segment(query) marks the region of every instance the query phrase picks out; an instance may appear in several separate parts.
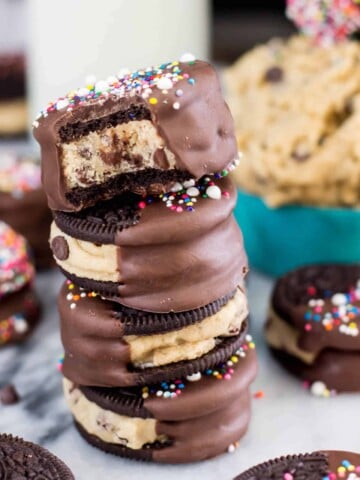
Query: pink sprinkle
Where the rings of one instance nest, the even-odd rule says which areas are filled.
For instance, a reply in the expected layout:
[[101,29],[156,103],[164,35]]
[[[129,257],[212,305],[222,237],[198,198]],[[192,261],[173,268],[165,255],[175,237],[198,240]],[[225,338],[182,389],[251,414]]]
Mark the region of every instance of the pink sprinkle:
[[311,331],[312,329],[312,325],[308,323],[304,325],[306,326],[304,327],[306,331]]
[[144,201],[140,201],[142,202],[139,202],[138,206],[140,209],[144,209],[146,207],[146,203]]
[[222,192],[222,193],[225,198],[229,198],[230,196],[229,192],[227,191],[226,191]]
[[177,207],[176,208],[176,212],[180,213],[181,212],[183,211],[183,208],[179,206]]
[[285,479],[283,480],[292,480],[294,479],[293,475],[289,473],[285,473],[283,478]]
[[225,373],[223,378],[226,380],[230,380],[231,379],[231,375],[229,373]]

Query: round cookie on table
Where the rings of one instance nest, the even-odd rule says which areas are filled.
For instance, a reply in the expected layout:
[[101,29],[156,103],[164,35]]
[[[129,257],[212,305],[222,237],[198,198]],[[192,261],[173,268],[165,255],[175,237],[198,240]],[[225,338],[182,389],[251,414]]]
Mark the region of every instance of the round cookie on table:
[[360,127],[360,42],[347,39],[339,39],[326,46],[299,34],[286,40],[273,40],[257,47],[238,60],[226,73],[229,104],[235,119],[238,147],[243,153],[240,164],[233,175],[240,189],[236,215],[243,232],[250,265],[269,274],[277,276],[305,264],[332,262],[354,262],[360,258],[360,243],[356,240],[360,235],[360,142],[357,133]]
[[[171,381],[164,380],[157,384],[126,388],[105,388],[80,386],[64,378],[65,396],[80,434],[91,444],[109,453],[134,459],[167,463],[184,463],[204,460],[226,452],[233,452],[246,432],[250,421],[250,407],[251,397],[249,388],[256,375],[256,356],[251,336],[245,336],[241,347],[228,359],[211,368],[189,374]],[[172,377],[171,365],[163,370],[163,378]]]
[[74,480],[75,478],[68,467],[57,457],[41,446],[7,434],[0,434],[0,478],[5,479],[30,479],[63,480]]
[[52,218],[51,213],[47,205],[47,200],[41,185],[41,176],[40,165],[34,158],[27,156],[20,156],[13,153],[0,153],[0,219],[10,225],[27,239],[33,251],[37,268],[47,268],[53,265],[53,261],[51,251],[48,244],[48,240],[50,232],[50,226]]
[[351,266],[343,265],[321,265],[307,266],[291,272],[278,280],[273,291],[268,319],[265,330],[267,342],[275,356],[286,369],[303,379],[309,386],[312,393],[318,396],[328,396],[337,392],[360,391],[360,264]]
[[300,480],[304,479],[311,480],[357,480],[360,476],[360,454],[356,453],[341,451],[316,451],[312,453],[285,456],[268,461],[251,468],[238,476],[233,480]]
[[12,343],[17,343],[26,339],[38,322],[40,314],[40,306],[32,284],[34,277],[34,267],[29,256],[27,243],[25,239],[14,231],[6,224],[0,221],[0,347]]

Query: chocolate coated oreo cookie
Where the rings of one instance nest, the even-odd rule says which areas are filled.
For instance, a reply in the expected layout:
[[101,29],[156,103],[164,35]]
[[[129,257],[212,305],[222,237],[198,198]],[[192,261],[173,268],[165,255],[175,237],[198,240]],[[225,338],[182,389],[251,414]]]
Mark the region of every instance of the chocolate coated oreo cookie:
[[62,461],[45,449],[40,446],[6,434],[0,434],[0,479],[19,479],[68,480],[73,480],[75,478],[69,469]]
[[[156,367],[136,368],[131,363],[129,347],[121,344],[120,340],[117,346],[118,358],[108,350],[106,357],[97,357],[80,348],[76,352],[65,344],[65,354],[63,368],[64,375],[76,384],[85,385],[92,385],[108,387],[141,385],[173,380],[180,377],[185,377],[210,368],[226,360],[243,344],[247,333],[247,321],[242,324],[242,332],[238,335],[219,339],[219,343],[214,348],[204,355],[198,358],[178,362]],[[94,348],[96,353],[96,342],[95,338]]]
[[303,480],[346,479],[357,478],[356,473],[360,472],[360,455],[351,452],[329,451],[319,451],[313,453],[294,455],[289,455],[265,462],[250,469],[235,478],[235,480]]
[[356,366],[360,361],[360,265],[315,265],[302,268],[289,273],[278,281],[273,292],[266,330],[267,341],[276,357],[287,369],[310,383],[318,383],[313,392],[320,392],[319,381],[322,385],[324,394],[328,395],[330,390],[343,391],[359,391],[360,385],[356,373]]
[[171,463],[181,463],[206,459],[224,452],[244,435],[250,419],[250,398],[249,387],[256,375],[257,363],[252,338],[248,336],[238,351],[226,361],[200,373],[169,382],[163,381],[155,385],[127,388],[106,388],[77,386],[64,378],[64,392],[77,427],[86,440],[93,445],[107,452],[134,459]]

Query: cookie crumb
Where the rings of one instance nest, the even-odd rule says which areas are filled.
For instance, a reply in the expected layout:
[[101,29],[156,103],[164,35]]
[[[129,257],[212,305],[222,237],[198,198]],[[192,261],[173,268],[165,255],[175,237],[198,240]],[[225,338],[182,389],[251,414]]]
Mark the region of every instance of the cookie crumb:
[[20,397],[16,389],[13,384],[9,384],[4,386],[0,389],[0,404],[5,405],[13,405],[19,402],[20,401]]

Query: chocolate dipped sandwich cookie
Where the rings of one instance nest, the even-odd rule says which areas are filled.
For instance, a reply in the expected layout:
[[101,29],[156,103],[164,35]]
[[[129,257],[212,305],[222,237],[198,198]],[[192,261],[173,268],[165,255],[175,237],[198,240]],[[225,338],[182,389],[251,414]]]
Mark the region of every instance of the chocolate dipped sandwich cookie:
[[51,251],[49,247],[48,241],[52,216],[47,204],[47,200],[44,192],[41,186],[41,172],[39,163],[34,158],[27,156],[19,156],[9,152],[0,154],[0,219],[12,226],[18,232],[24,236],[28,240],[34,255],[37,268],[47,268],[54,264]]
[[22,440],[23,439],[6,434],[0,434],[0,478],[6,480],[25,480],[29,479],[40,480],[75,480],[75,478],[70,470],[61,460],[44,448],[36,444]]
[[52,210],[75,211],[113,197],[124,191],[130,191],[140,194],[156,194],[170,190],[173,182],[195,179],[231,168],[239,161],[232,117],[221,93],[219,79],[214,68],[207,63],[188,56],[182,60],[132,72],[123,72],[104,81],[96,82],[74,91],[49,104],[34,123],[34,136],[41,145],[44,186]]
[[29,256],[27,244],[24,238],[16,233],[5,223],[0,221],[0,348],[6,344],[17,343],[26,339],[38,322],[40,314],[40,305],[37,297],[33,289],[32,283],[34,278],[34,267]]
[[104,297],[116,300],[126,306],[140,310],[158,312],[183,311],[197,309],[233,292],[242,283],[247,270],[247,261],[241,233],[232,214],[236,199],[236,190],[231,180],[226,177],[212,180],[209,176],[196,183],[177,184],[171,193],[154,197],[132,199],[119,197],[77,213],[54,211],[54,223],[51,230],[51,246],[57,263],[68,278],[81,287],[100,293]]
[[110,389],[79,386],[65,378],[64,383],[65,394],[76,425],[82,436],[91,444],[107,452],[135,459],[167,463],[182,463],[203,460],[226,452],[230,448],[230,452],[247,430],[250,418],[250,398],[249,387],[256,374],[256,357],[252,340],[249,335],[237,352],[225,361],[213,368],[193,374],[172,382],[164,380],[158,385],[128,388],[116,388]]
[[237,480],[335,480],[339,479],[350,480],[357,480],[360,476],[360,455],[356,453],[341,451],[318,451],[311,453],[285,456],[268,461],[251,468],[234,479]]
[[360,391],[360,385],[360,348],[359,324],[360,320],[360,265],[315,265],[301,268],[286,275],[278,281],[273,292],[266,330],[267,341],[277,359],[289,370],[310,384],[312,392],[316,395],[329,395],[331,391]]
[[0,136],[9,137],[23,135],[26,131],[27,123],[26,87],[25,60],[24,56],[20,54],[0,54]]
[[240,288],[233,292],[205,306],[190,311],[163,313],[153,313],[131,309],[118,303],[105,300],[93,292],[87,292],[67,280],[60,291],[58,304],[61,321],[62,341],[65,352],[63,367],[64,375],[77,384],[103,386],[127,386],[158,382],[164,379],[170,380],[211,368],[230,357],[244,342],[247,332],[248,309],[246,296]]

